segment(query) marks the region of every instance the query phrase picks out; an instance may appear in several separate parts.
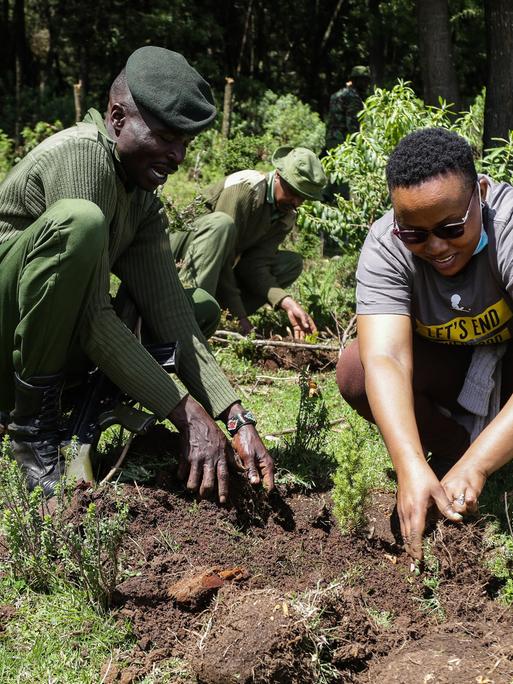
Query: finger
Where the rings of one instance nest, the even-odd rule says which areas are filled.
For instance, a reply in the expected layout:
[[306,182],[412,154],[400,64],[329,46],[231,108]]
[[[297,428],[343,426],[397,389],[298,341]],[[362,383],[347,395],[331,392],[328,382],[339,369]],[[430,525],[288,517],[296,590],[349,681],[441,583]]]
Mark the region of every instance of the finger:
[[244,460],[248,475],[249,480],[251,484],[255,485],[260,483],[260,478],[255,462],[255,458],[254,453],[249,453]]
[[199,492],[201,498],[207,497],[211,495],[214,489],[215,479],[215,468],[213,463],[209,462],[204,465],[203,472],[203,476]]
[[411,527],[408,540],[408,546],[407,551],[412,558],[416,560],[422,560],[422,539],[425,527],[425,513],[417,512],[414,516],[411,522]]
[[229,466],[233,467],[236,471],[241,472],[245,472],[245,468],[243,463],[237,451],[230,443],[226,442],[225,451],[225,456]]
[[180,455],[178,468],[177,475],[180,481],[186,480],[189,469],[189,464],[187,458],[185,454],[181,453]]
[[440,487],[440,492],[433,494],[433,498],[435,502],[437,507],[444,516],[450,520],[454,522],[461,522],[463,516],[456,509],[455,511],[454,502],[450,501],[442,487]]
[[261,475],[263,480],[263,484],[266,490],[271,491],[274,487],[274,463],[271,457],[267,454],[265,458],[259,459],[259,466]]
[[312,333],[316,333],[317,331],[317,327],[315,323],[311,317],[309,316],[308,315],[309,322],[309,326]]
[[304,331],[299,326],[295,326],[294,329],[294,339],[296,339],[303,340],[305,336],[304,333]]
[[226,459],[222,458],[217,462],[217,470],[218,492],[219,500],[221,504],[225,504],[228,498],[229,486],[229,474]]
[[190,466],[189,476],[187,482],[187,488],[191,491],[197,491],[200,485],[202,479],[201,475],[202,475],[199,465],[194,461]]
[[478,509],[478,495],[476,491],[471,487],[467,487],[465,494],[465,498],[466,510],[467,513],[476,513]]

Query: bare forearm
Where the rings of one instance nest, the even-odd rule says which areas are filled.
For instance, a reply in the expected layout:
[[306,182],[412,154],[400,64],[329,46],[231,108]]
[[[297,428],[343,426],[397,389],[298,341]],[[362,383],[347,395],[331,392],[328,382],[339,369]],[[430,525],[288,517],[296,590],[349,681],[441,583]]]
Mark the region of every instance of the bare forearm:
[[379,428],[399,477],[409,467],[415,462],[422,465],[426,464],[415,418],[411,376],[410,372],[392,357],[381,356],[369,359],[366,365],[366,390],[370,406],[376,423]]
[[461,459],[461,464],[474,467],[482,472],[487,477],[507,463],[513,458],[513,396],[508,401],[496,417],[486,428],[472,444]]

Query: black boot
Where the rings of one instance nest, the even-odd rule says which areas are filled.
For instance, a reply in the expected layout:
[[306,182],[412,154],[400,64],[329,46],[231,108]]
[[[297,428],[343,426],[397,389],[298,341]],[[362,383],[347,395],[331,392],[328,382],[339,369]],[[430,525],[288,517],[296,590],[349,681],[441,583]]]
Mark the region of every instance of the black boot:
[[63,385],[63,375],[41,376],[22,380],[16,373],[15,378],[15,409],[11,413],[11,422],[8,426],[8,432],[11,437],[13,453],[18,463],[24,470],[29,490],[33,489],[40,484],[47,498],[53,496],[55,487],[63,473],[65,464],[59,450],[61,436],[59,431],[61,414],[60,401]]

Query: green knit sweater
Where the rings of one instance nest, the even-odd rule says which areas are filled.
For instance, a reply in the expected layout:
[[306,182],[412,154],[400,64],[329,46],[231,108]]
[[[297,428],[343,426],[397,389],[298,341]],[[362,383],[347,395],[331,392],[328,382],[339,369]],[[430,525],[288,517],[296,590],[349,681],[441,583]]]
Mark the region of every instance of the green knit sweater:
[[178,376],[188,390],[213,416],[217,416],[238,398],[209,350],[195,320],[190,303],[179,281],[166,233],[167,221],[162,203],[154,194],[138,189],[127,191],[120,178],[121,169],[116,157],[115,144],[108,136],[100,113],[90,109],[84,121],[45,140],[16,165],[0,185],[0,243],[20,234],[51,205],[60,199],[77,197],[92,201],[102,210],[110,227],[109,252],[101,266],[101,274],[90,297],[80,336],[81,345],[87,355],[117,386],[163,419],[188,392],[169,376],[147,352],[113,311],[109,294],[110,272],[115,273],[127,287],[153,337],[159,342],[178,341],[180,350]]

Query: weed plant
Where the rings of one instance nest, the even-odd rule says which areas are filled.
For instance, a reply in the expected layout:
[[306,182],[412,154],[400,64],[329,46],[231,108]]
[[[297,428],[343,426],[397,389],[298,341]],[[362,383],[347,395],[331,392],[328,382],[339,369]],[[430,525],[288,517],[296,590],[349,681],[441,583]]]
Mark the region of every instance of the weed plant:
[[[63,477],[57,488],[52,512],[40,487],[28,492],[23,474],[10,452],[9,438],[4,438],[0,458],[0,495],[1,523],[9,556],[6,565],[16,579],[21,580],[29,587],[42,591],[52,590],[58,582],[69,581],[84,591],[90,604],[101,610],[107,607],[118,576],[118,553],[127,522],[128,508],[118,497],[115,501],[116,513],[109,517],[101,516],[93,502],[89,504],[81,519],[75,523],[66,519],[66,513],[72,498],[74,483]],[[75,446],[72,441],[70,452],[72,458]]]
[[440,573],[440,563],[434,552],[431,538],[425,538],[423,546],[424,572],[422,581],[424,588],[424,597],[419,599],[422,610],[436,618],[438,622],[443,622],[447,618],[440,597],[440,588],[442,580]]
[[510,533],[504,533],[500,531],[498,523],[496,521],[487,528],[485,539],[490,552],[487,564],[494,578],[498,580],[501,585],[497,597],[499,601],[508,606],[513,606],[513,538]]
[[309,489],[326,485],[334,466],[334,459],[332,454],[327,451],[328,435],[330,427],[328,410],[318,386],[306,369],[302,369],[299,374],[300,395],[295,430],[292,436],[286,439],[284,447],[274,452],[278,467],[278,480],[290,484],[294,484],[304,489]]

